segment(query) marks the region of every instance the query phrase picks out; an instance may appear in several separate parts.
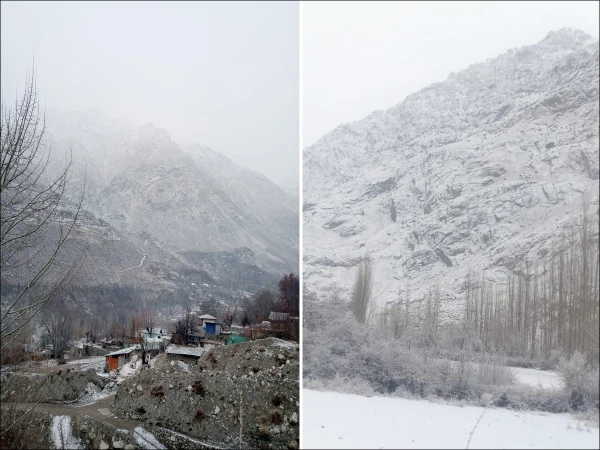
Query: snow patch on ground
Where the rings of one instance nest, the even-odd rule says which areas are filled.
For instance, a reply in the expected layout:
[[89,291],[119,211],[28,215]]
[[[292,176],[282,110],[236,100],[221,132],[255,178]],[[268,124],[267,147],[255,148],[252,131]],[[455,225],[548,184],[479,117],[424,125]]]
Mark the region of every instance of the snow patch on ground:
[[182,361],[179,361],[178,359],[177,363],[178,367],[184,371],[184,372],[189,373],[190,371],[188,364],[187,364]]
[[[459,407],[434,403],[423,400],[411,400],[398,398],[371,397],[306,390],[303,391],[303,411],[302,448],[465,448],[474,426],[485,408],[470,406]],[[547,414],[535,412],[520,412],[491,408],[486,411],[472,437],[469,448],[598,448],[599,436],[598,429],[590,429],[566,414]]]
[[82,440],[72,435],[72,430],[71,417],[67,416],[54,416],[52,422],[51,435],[51,439],[56,449],[84,449],[85,447]]
[[297,344],[294,342],[282,340],[280,339],[274,338],[274,340],[273,345],[285,348],[295,348]]
[[166,447],[159,442],[154,435],[146,430],[142,427],[136,427],[133,432],[133,436],[135,440],[141,448],[148,449],[166,449]]
[[116,392],[117,384],[112,381],[107,383],[103,389],[101,389],[93,383],[89,382],[83,395],[78,399],[77,403],[80,405],[86,405],[97,401],[101,399],[115,394]]
[[95,357],[88,358],[75,360],[71,361],[67,361],[67,365],[73,365],[78,366],[77,368],[84,371],[90,369],[97,371],[102,371],[106,363],[106,359],[105,356],[99,356]]
[[124,366],[120,368],[119,372],[119,376],[123,378],[131,377],[132,376],[136,375],[139,371],[142,365],[142,361],[137,359],[133,361],[124,365]]
[[215,445],[204,442],[187,435],[180,433],[176,431],[161,427],[162,430],[171,434],[176,435],[193,443],[198,444],[203,447],[211,448],[216,449],[222,449],[222,447],[215,446]]
[[546,388],[561,388],[563,384],[559,374],[555,372],[524,368],[512,368],[512,370],[518,383],[534,386],[540,386]]

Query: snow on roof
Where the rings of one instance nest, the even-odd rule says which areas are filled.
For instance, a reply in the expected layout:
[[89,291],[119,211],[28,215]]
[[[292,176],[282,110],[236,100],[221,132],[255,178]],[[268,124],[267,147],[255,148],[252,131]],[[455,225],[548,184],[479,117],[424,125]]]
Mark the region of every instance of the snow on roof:
[[199,319],[210,320],[217,320],[216,318],[208,314],[204,314],[204,315],[199,316]]
[[164,339],[157,337],[154,338],[147,338],[145,339],[147,343],[151,343],[155,342],[158,343],[162,343]]
[[287,320],[289,316],[289,313],[275,312],[271,312],[269,315],[268,319],[270,320],[279,321]]
[[172,345],[172,346],[167,347],[166,352],[167,354],[178,355],[192,356],[199,357],[204,353],[204,349],[201,347],[186,347],[176,346]]
[[112,352],[106,355],[107,356],[116,356],[124,354],[128,354],[135,350],[139,348],[139,345],[135,345],[130,347],[129,347]]

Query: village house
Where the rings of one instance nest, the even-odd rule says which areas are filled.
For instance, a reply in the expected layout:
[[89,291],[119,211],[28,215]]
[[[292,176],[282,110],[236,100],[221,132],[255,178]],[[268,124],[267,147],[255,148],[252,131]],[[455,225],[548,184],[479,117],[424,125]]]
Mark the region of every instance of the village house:
[[296,341],[299,337],[299,317],[290,315],[289,313],[272,311],[269,315],[267,323],[271,325],[265,327],[263,321],[262,334],[268,335],[284,339]]
[[223,333],[224,329],[223,323],[219,321],[214,321],[216,322],[207,322],[206,325],[205,330],[206,328],[206,334],[214,335],[218,336]]
[[200,322],[200,326],[205,329],[206,329],[206,324],[209,323],[216,323],[218,319],[208,314],[205,314],[198,317],[198,318]]
[[129,347],[112,352],[106,355],[106,363],[108,366],[109,370],[117,370],[130,361],[135,351],[140,349],[139,345],[136,345]]

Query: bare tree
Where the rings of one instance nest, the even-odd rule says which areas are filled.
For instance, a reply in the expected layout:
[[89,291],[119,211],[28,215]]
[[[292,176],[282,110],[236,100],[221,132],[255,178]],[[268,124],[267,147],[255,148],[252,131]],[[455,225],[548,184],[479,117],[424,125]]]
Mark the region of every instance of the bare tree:
[[142,313],[137,312],[132,312],[129,319],[129,327],[128,336],[131,342],[137,342],[139,338],[138,334],[141,328],[144,321]]
[[146,330],[150,333],[152,332],[153,328],[155,328],[157,320],[157,315],[156,311],[148,309],[144,309],[142,312],[143,321],[143,325]]
[[373,310],[371,305],[372,285],[372,266],[370,258],[366,258],[359,266],[353,289],[350,307],[357,321],[363,324],[367,323]]
[[183,339],[186,344],[188,344],[190,340],[190,336],[197,331],[198,325],[197,319],[192,313],[189,307],[187,307],[186,312],[183,318],[177,321],[175,325],[175,335],[179,335]]
[[101,321],[99,317],[95,315],[89,317],[86,324],[87,328],[86,335],[87,339],[93,343],[97,341],[100,336],[101,331],[101,325],[102,327]]
[[61,358],[64,354],[68,347],[68,343],[72,335],[72,320],[69,314],[64,309],[59,311],[53,311],[45,315],[43,322],[43,324],[53,348],[53,356],[57,359]]
[[46,132],[45,114],[40,112],[35,74],[33,70],[27,77],[23,94],[12,103],[7,104],[2,97],[0,135],[0,268],[4,276],[28,274],[26,284],[10,297],[2,310],[0,322],[0,337],[2,348],[9,346],[16,335],[54,297],[72,280],[79,262],[77,259],[66,263],[61,260],[62,251],[79,217],[85,189],[85,183],[78,203],[67,207],[65,193],[72,160],[67,160],[63,169],[57,175],[53,175],[49,167],[51,152],[44,139]]

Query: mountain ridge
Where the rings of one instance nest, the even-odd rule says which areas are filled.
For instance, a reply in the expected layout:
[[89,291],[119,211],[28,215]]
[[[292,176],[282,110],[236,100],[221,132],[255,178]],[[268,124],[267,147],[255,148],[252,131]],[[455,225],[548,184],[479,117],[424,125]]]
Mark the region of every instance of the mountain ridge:
[[[449,75],[446,80],[421,89],[386,111],[375,111],[359,121],[340,125],[304,151],[304,281],[316,288],[349,292],[354,268],[368,253],[374,262],[374,296],[379,303],[394,302],[410,293],[416,300],[422,299],[435,280],[443,279],[446,314],[453,316],[460,307],[464,280],[469,267],[485,269],[487,275],[501,285],[507,272],[525,259],[537,259],[537,253],[547,251],[552,239],[577,219],[580,193],[587,193],[594,205],[598,202],[598,41],[577,30],[563,29],[550,33],[537,44],[514,49]],[[397,223],[391,220],[390,207],[392,199],[397,209]]]

